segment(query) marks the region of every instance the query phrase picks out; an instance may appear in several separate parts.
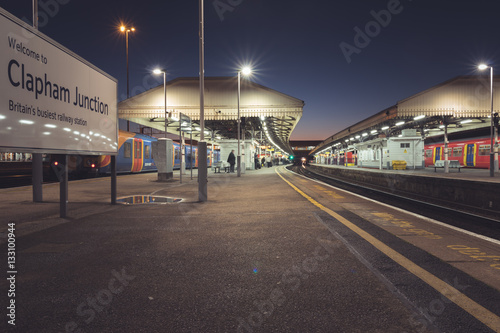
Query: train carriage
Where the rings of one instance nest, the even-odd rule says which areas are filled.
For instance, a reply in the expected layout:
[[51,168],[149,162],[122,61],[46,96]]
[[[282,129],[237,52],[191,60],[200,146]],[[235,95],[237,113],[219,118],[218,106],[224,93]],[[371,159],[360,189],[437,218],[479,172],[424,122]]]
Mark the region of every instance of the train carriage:
[[[474,139],[450,141],[448,145],[448,160],[457,160],[461,166],[475,168],[480,168],[489,169],[489,159],[491,143],[490,138],[474,138]],[[437,160],[444,160],[444,143],[437,143],[433,144],[425,144],[425,165],[426,167],[434,165]]]
[[[122,173],[133,173],[153,171],[157,170],[152,154],[152,142],[156,141],[156,138],[145,135],[123,131],[119,131],[117,163],[117,172]],[[186,169],[198,167],[198,150],[197,146],[185,145],[184,155],[185,167]],[[96,173],[101,174],[109,174],[111,158],[109,155],[97,157],[96,166]],[[180,169],[181,154],[180,149],[180,144],[177,142],[173,142],[173,169]],[[211,154],[211,149],[207,149],[207,163],[208,167],[220,160],[220,151],[215,151],[213,160],[210,158]]]

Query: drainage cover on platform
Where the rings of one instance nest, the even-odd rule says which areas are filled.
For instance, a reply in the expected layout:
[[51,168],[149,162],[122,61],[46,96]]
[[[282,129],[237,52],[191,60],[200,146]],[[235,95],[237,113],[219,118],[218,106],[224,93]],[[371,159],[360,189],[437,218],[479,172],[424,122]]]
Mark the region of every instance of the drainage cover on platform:
[[117,199],[117,203],[126,204],[158,204],[177,203],[183,200],[182,199],[161,196],[145,195],[136,195],[134,196],[125,197],[119,198]]

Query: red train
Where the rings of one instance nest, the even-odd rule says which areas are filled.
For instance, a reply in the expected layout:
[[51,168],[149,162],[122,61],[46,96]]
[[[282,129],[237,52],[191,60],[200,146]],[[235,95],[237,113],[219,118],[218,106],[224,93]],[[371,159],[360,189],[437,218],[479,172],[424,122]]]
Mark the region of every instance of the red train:
[[[490,157],[491,138],[473,138],[473,139],[450,141],[448,145],[448,160],[457,160],[463,167],[480,168],[489,169]],[[425,167],[434,165],[436,160],[444,160],[444,143],[433,143],[425,145]]]

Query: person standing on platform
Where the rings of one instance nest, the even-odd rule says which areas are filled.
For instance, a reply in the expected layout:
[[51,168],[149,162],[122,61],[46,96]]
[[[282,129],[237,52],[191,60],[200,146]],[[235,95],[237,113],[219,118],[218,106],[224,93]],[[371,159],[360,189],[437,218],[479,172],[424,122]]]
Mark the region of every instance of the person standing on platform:
[[254,155],[254,160],[255,168],[256,170],[261,168],[261,167],[258,155],[256,152]]
[[272,166],[272,160],[270,155],[266,155],[265,159],[266,161],[267,166],[268,168]]
[[234,167],[236,160],[234,153],[234,150],[232,150],[228,157],[227,161],[230,165],[230,173],[234,173]]

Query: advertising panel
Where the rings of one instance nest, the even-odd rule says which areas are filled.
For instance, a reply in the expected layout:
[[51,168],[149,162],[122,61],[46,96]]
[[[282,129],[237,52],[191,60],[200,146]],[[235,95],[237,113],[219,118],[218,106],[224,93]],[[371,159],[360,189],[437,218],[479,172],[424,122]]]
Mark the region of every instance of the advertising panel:
[[0,151],[29,152],[74,153],[112,154],[117,153],[117,81],[113,78],[51,39],[0,8]]

